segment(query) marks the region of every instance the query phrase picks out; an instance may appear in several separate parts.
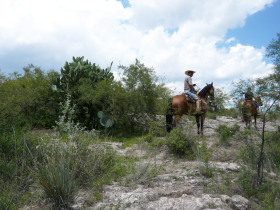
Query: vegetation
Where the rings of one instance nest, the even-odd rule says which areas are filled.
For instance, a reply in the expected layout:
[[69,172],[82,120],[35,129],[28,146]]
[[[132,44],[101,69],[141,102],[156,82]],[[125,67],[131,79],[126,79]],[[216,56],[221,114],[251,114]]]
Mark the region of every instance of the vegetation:
[[[163,116],[165,112],[170,92],[155,74],[154,69],[147,67],[138,60],[128,66],[118,66],[124,73],[117,82],[111,71],[112,64],[104,69],[82,57],[73,57],[73,61],[65,63],[60,72],[50,71],[46,73],[38,67],[31,65],[24,67],[24,74],[0,75],[0,209],[18,209],[23,206],[36,204],[38,207],[54,209],[70,209],[79,188],[86,189],[92,192],[92,196],[87,202],[95,202],[102,199],[103,185],[118,181],[126,186],[132,187],[138,184],[151,186],[161,172],[161,167],[155,161],[145,162],[129,156],[119,156],[107,141],[123,142],[123,148],[138,145],[150,151],[155,151],[165,146],[171,154],[180,159],[200,160],[203,164],[199,171],[209,183],[205,189],[209,192],[238,193],[253,200],[257,199],[259,203],[252,204],[260,208],[279,209],[279,169],[280,157],[279,130],[265,132],[265,122],[279,119],[279,79],[279,65],[280,35],[267,47],[267,56],[272,59],[275,65],[275,71],[267,77],[254,80],[241,80],[235,84],[232,94],[236,106],[243,97],[243,93],[248,86],[252,87],[255,94],[260,95],[265,103],[262,131],[241,130],[239,126],[220,125],[216,130],[220,137],[220,146],[226,150],[231,145],[231,139],[243,143],[237,160],[243,169],[230,176],[218,173],[211,163],[213,156],[212,151],[209,147],[207,139],[192,132],[193,126],[189,124],[187,129],[176,128],[170,134],[166,134]],[[229,97],[221,89],[216,89],[216,97],[212,99],[207,118],[215,119],[219,115],[238,117],[238,111],[235,107],[228,109],[227,104]]]
[[190,159],[194,159],[195,157],[195,153],[197,145],[196,139],[197,137],[189,130],[187,131],[189,131],[188,135],[185,134],[182,129],[176,128],[171,131],[167,138],[167,145],[168,147],[172,152],[180,157],[187,157]]
[[229,146],[230,144],[229,140],[239,131],[240,127],[240,126],[236,124],[232,126],[222,125],[220,125],[217,129],[216,127],[216,132],[219,134],[220,138],[220,143],[225,146]]

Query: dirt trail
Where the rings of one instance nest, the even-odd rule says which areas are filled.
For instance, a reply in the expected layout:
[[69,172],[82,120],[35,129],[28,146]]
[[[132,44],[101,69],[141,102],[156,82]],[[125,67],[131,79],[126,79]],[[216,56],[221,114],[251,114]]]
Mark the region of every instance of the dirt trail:
[[[204,192],[205,187],[210,183],[210,180],[201,175],[200,170],[203,165],[201,161],[187,161],[174,158],[168,151],[166,147],[163,147],[151,156],[147,152],[143,147],[138,145],[131,148],[122,149],[122,143],[114,143],[110,144],[122,155],[131,155],[140,157],[141,161],[138,165],[152,163],[161,168],[160,173],[152,183],[146,184],[138,184],[133,187],[125,187],[116,183],[105,187],[102,201],[85,209],[136,209],[142,209],[157,210],[170,209],[199,210],[206,209],[211,210],[245,209],[249,209],[248,205],[249,201],[239,195],[230,196],[221,194],[208,194]],[[205,135],[208,140],[208,145],[213,151],[213,157],[210,164],[214,168],[217,175],[221,174],[234,177],[241,167],[235,161],[235,156],[241,145],[237,142],[226,148],[218,146],[219,138],[215,130],[219,125],[224,124],[231,126],[238,124],[242,131],[245,127],[244,123],[239,119],[227,117],[218,117],[216,120],[206,119],[205,124]],[[73,207],[76,209],[83,209],[83,202],[85,197],[85,193],[81,191],[81,196],[77,198],[77,202]],[[266,123],[266,130],[275,130],[280,122]],[[182,127],[187,126],[188,120],[184,119],[181,124]],[[258,121],[258,128],[262,127],[260,118]]]

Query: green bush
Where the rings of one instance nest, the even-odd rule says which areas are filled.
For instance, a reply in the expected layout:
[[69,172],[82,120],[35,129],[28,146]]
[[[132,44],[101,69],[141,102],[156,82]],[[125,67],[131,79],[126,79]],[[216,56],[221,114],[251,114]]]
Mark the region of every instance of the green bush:
[[48,159],[44,165],[38,165],[38,173],[39,183],[43,189],[47,199],[53,204],[55,209],[69,209],[74,200],[75,193],[77,188],[77,184],[75,179],[75,175],[76,169],[71,163],[72,161],[70,155],[60,151],[56,151],[52,157],[48,157]]
[[149,134],[150,134],[155,137],[161,137],[166,135],[166,129],[165,122],[161,120],[155,120],[157,121],[152,121],[149,126]]
[[23,76],[15,73],[13,76],[5,77],[0,83],[0,115],[1,119],[0,126],[0,130],[4,129],[21,128],[25,126],[40,127],[52,127],[57,116],[59,97],[59,93],[52,88],[54,80],[58,78],[58,74],[52,71],[46,74],[38,67],[30,65],[24,68],[25,73]]
[[191,159],[193,159],[195,158],[196,148],[197,147],[196,143],[195,139],[196,141],[197,136],[190,131],[189,130],[188,134],[185,134],[182,129],[176,128],[174,129],[173,129],[167,137],[167,145],[170,150],[171,151],[176,155],[177,155],[180,157],[187,157]]
[[240,126],[236,124],[235,125],[230,127],[231,126],[223,125],[218,125],[220,126],[216,129],[216,133],[217,131],[220,137],[220,143],[223,145],[228,146],[230,145],[229,141],[231,137],[235,135],[240,129]]
[[279,141],[280,137],[280,133],[279,131],[275,131],[273,132],[269,132],[265,133],[265,138],[267,141],[266,145],[265,143],[267,154],[270,157],[272,164],[269,165],[277,166],[276,167],[278,172],[280,168],[280,143]]
[[127,186],[136,186],[137,184],[141,184],[147,186],[151,186],[154,182],[156,178],[156,177],[159,173],[160,169],[160,166],[156,165],[156,163],[150,162],[147,163],[143,162],[139,162],[135,164],[132,170],[132,173],[126,177],[125,184]]
[[111,71],[112,63],[110,67],[103,69],[98,65],[87,60],[86,61],[83,56],[81,57],[73,57],[73,60],[70,62],[66,62],[61,71],[61,76],[57,85],[58,90],[62,93],[65,98],[68,93],[72,96],[72,101],[76,106],[77,114],[75,119],[88,129],[98,128],[99,120],[98,122],[97,113],[98,111],[102,111],[103,106],[101,101],[98,103],[94,103],[96,92],[99,92],[96,89],[97,84],[104,81],[108,81],[109,85],[113,81],[114,77]]
[[66,134],[73,135],[84,130],[84,129],[78,122],[76,123],[74,122],[75,110],[75,103],[73,106],[71,103],[70,95],[67,95],[66,101],[65,102],[60,104],[61,114],[59,117],[58,121],[55,121],[56,125],[54,128],[55,130],[59,131],[60,134]]
[[257,184],[256,179],[257,181],[257,175],[256,170],[253,170],[249,168],[243,167],[241,170],[241,171],[238,176],[238,182],[242,188],[243,190],[244,195],[249,196],[256,196],[257,194]]
[[97,143],[96,143],[89,146],[88,147],[79,145],[77,148],[75,157],[73,157],[74,160],[77,168],[76,173],[76,175],[81,185],[86,186],[92,183],[96,179],[103,177],[111,171],[115,165],[117,161],[117,156],[115,151],[109,146],[105,144]]
[[[116,167],[118,159],[115,151],[105,143],[100,143],[96,142],[96,137],[91,139],[79,137],[80,134],[74,139],[76,142],[71,141],[71,139],[64,139],[62,142],[60,138],[56,139],[49,137],[45,142],[38,146],[37,154],[44,154],[37,157],[37,167],[39,183],[44,191],[47,199],[57,208],[69,208],[69,207],[73,201],[77,187],[83,187],[94,188],[93,190],[98,196],[100,191],[102,191],[103,183],[109,183],[116,177],[120,176],[122,169]],[[115,171],[118,174],[114,175]]]

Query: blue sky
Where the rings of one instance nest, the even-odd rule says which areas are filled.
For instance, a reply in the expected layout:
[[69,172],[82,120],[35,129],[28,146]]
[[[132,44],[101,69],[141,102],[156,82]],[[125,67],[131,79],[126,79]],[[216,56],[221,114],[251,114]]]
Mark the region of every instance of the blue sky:
[[232,81],[249,78],[257,78],[267,75],[273,71],[273,65],[265,56],[265,48],[280,31],[280,1],[270,0],[260,0],[256,1],[246,0],[239,1],[233,0],[213,0],[209,1],[201,0],[121,0],[81,0],[78,5],[75,0],[20,0],[0,1],[0,69],[2,73],[9,74],[15,71],[22,73],[22,68],[32,63],[46,71],[53,69],[59,71],[66,61],[71,62],[73,56],[82,56],[105,69],[113,61],[113,71],[116,78],[120,77],[122,72],[118,69],[118,65],[131,65],[137,58],[148,67],[154,68],[158,76],[164,79],[165,83],[177,93],[182,92],[185,69],[193,69],[197,71],[192,80],[201,88],[206,83],[214,82],[215,86],[228,90]]
[[236,37],[238,42],[244,45],[250,45],[259,48],[263,46],[267,47],[271,41],[271,40],[276,38],[276,34],[280,32],[280,1],[278,0],[277,2],[263,10],[258,12],[255,14],[248,17],[244,26],[242,27],[231,29],[226,33],[228,38],[232,37]]

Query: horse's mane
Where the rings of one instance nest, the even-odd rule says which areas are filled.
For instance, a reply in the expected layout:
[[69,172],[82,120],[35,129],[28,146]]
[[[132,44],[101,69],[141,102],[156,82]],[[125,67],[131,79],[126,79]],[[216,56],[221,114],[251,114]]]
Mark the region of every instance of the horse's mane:
[[208,84],[197,94],[201,97],[205,97],[206,95],[213,86],[212,84]]

